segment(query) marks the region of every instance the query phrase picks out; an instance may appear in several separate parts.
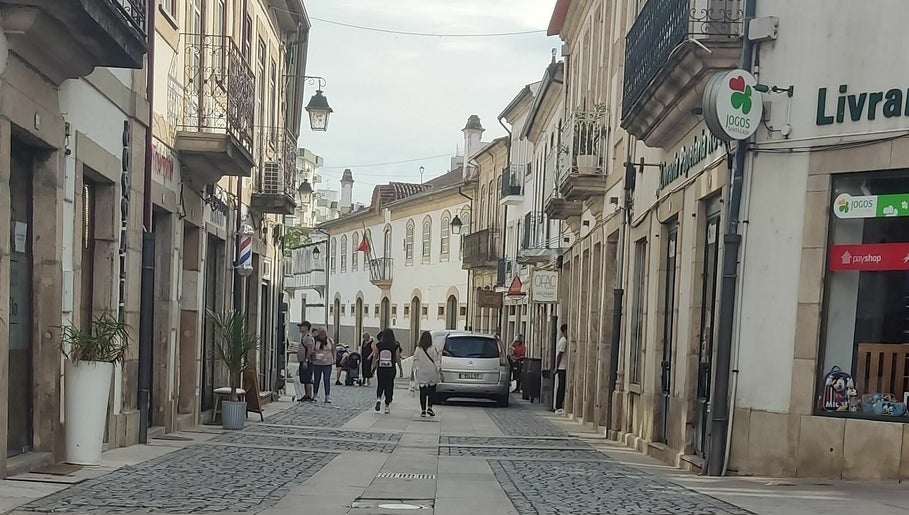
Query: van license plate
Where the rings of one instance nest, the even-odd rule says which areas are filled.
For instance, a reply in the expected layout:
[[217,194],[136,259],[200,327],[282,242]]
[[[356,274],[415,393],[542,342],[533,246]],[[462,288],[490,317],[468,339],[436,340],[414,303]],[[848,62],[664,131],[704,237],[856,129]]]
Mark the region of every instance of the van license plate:
[[462,373],[458,375],[460,379],[473,379],[477,380],[481,379],[481,374],[477,373]]

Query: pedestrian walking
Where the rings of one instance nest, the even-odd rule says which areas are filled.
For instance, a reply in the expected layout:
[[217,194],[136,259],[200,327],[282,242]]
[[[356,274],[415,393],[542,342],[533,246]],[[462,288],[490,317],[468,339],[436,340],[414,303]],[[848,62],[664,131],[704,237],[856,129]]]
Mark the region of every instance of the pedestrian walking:
[[433,399],[435,395],[436,387],[440,380],[441,366],[441,358],[433,345],[432,335],[425,330],[421,335],[418,347],[413,357],[414,372],[416,383],[419,387],[419,391],[421,410],[421,417],[435,416],[433,409]]
[[298,400],[302,402],[312,402],[315,400],[313,396],[313,375],[312,360],[315,343],[312,333],[311,323],[307,321],[303,321],[298,326],[301,336],[301,341],[297,351],[297,356],[299,364],[299,368],[298,373],[300,381],[304,388],[304,396]]
[[388,328],[380,333],[379,338],[373,349],[373,371],[377,378],[377,400],[375,406],[375,411],[379,412],[384,397],[385,413],[390,413],[390,407],[393,400],[395,376],[398,371],[403,378],[403,369],[401,359],[401,348],[396,340],[392,329]]
[[312,360],[314,398],[318,397],[320,382],[325,386],[324,403],[331,403],[330,397],[331,385],[331,373],[335,358],[334,344],[328,336],[327,332],[324,328],[320,328],[315,338]]
[[556,376],[558,380],[558,384],[556,394],[556,414],[564,414],[564,402],[566,386],[567,364],[568,358],[567,354],[568,340],[568,324],[562,324],[560,328],[561,336],[557,343],[556,352]]
[[373,375],[372,358],[372,352],[375,341],[369,333],[364,333],[361,342],[361,348],[360,352],[362,361],[362,366],[363,384],[366,386],[370,386],[371,379]]

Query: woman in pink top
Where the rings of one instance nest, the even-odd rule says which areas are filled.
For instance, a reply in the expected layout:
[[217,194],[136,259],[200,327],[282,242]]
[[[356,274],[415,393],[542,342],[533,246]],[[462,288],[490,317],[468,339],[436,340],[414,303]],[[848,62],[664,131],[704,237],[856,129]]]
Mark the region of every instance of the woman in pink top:
[[314,383],[314,397],[318,397],[320,382],[323,384],[325,389],[324,402],[331,403],[330,397],[331,381],[331,373],[335,358],[335,347],[324,328],[320,328],[315,338],[315,343],[312,355],[313,381]]

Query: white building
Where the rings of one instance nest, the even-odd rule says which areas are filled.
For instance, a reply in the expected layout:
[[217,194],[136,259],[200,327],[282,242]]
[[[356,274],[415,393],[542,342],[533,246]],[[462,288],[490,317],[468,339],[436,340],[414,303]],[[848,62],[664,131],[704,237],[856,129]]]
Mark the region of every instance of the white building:
[[287,219],[287,225],[306,227],[313,227],[317,224],[316,217],[315,200],[319,198],[319,186],[322,182],[322,178],[318,172],[324,161],[322,157],[315,154],[310,150],[305,148],[299,148],[297,153],[298,193],[298,203],[292,219]]
[[[451,230],[451,222],[456,215],[468,227],[470,215],[468,188],[459,168],[423,184],[391,183],[374,187],[371,206],[321,225],[329,233],[329,326],[337,341],[355,345],[364,331],[374,334],[381,328],[391,327],[408,355],[412,350],[422,330],[463,327],[466,321],[467,291],[467,273],[461,266],[461,238]],[[365,237],[368,253],[358,250]],[[350,192],[342,193],[342,198],[350,199]],[[341,205],[342,210],[351,208]]]

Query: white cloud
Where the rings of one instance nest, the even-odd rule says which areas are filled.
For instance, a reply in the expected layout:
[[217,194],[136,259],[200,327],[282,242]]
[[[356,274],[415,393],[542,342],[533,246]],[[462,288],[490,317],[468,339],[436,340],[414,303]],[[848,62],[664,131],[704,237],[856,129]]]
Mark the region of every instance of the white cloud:
[[[524,84],[538,80],[549,61],[551,48],[558,47],[558,39],[539,34],[494,38],[435,38],[384,34],[337,26],[313,20],[307,74],[323,76],[328,82],[324,90],[334,110],[328,133],[315,134],[304,128],[301,144],[325,158],[325,187],[337,188],[341,172],[340,166],[396,161],[453,152],[462,143],[461,129],[470,114],[479,114],[487,131],[484,140],[505,134],[495,118]],[[405,31],[440,33],[487,33],[546,29],[554,0],[310,0],[307,5],[310,16],[351,24]],[[356,201],[368,202],[373,185],[394,180],[419,182],[419,166],[426,167],[425,180],[448,170],[448,157],[397,165],[354,168]]]

